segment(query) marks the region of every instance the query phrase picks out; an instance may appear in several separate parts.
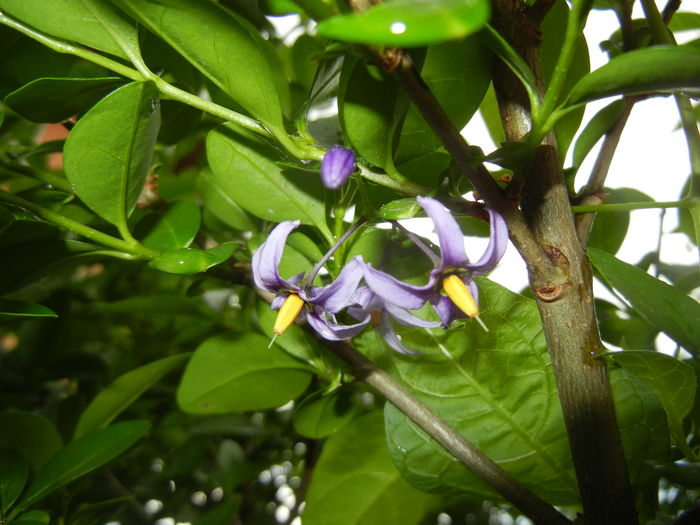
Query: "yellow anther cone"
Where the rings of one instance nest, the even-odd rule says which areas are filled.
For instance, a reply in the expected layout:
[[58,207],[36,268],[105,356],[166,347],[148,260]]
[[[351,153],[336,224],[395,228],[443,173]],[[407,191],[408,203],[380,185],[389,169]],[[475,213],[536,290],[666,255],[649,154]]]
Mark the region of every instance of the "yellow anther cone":
[[453,274],[448,276],[443,279],[443,290],[456,306],[470,318],[478,317],[479,313],[478,306],[473,296],[466,285],[462,281],[459,277]]
[[273,331],[275,335],[280,335],[292,324],[299,314],[303,306],[304,302],[297,294],[290,294],[284,302],[279,311],[273,327]]

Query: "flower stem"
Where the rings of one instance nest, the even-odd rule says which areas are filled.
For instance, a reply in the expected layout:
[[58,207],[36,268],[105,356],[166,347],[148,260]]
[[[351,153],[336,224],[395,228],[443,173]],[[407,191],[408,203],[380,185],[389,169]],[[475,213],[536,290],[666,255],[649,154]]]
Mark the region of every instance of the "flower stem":
[[655,202],[643,202],[621,203],[617,203],[593,205],[575,205],[571,207],[573,213],[615,212],[626,211],[631,211],[643,209],[676,208],[690,208],[694,205],[691,199],[685,198],[677,201]]
[[320,270],[335,252],[361,225],[365,223],[367,219],[362,217],[355,222],[327,252],[315,266],[303,281],[302,286],[303,287],[309,286],[313,281]]

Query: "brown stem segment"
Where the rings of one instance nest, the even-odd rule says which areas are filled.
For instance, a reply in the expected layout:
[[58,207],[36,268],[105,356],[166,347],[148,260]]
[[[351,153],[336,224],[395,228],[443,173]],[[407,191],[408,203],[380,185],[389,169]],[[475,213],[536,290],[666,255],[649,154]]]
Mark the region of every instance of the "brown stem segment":
[[[593,357],[603,349],[598,332],[593,302],[591,269],[577,235],[554,138],[548,137],[538,150],[528,170],[523,188],[522,209],[528,224],[538,243],[547,253],[559,270],[548,275],[532,272],[532,264],[524,253],[530,276],[530,284],[535,294],[556,378],[583,507],[585,523],[591,525],[636,525],[638,520],[628,476],[611,393],[603,361]],[[537,36],[531,32],[532,21],[518,3],[512,0],[493,0],[493,25],[521,54],[538,79],[542,79]],[[494,76],[494,84],[508,140],[520,140],[527,127],[527,98],[522,89],[513,89],[519,82],[504,65],[498,64]]]
[[425,431],[443,447],[481,479],[492,487],[538,525],[571,525],[571,521],[550,505],[515,480],[492,460],[435,414],[402,385],[349,344],[345,343],[327,343],[340,358],[350,365],[357,377],[372,386]]

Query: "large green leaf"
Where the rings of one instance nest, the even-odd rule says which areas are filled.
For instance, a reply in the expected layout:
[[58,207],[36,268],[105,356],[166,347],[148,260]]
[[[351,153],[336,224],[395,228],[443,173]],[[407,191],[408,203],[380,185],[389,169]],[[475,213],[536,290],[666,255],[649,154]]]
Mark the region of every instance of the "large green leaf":
[[304,436],[316,439],[326,437],[336,432],[350,421],[355,413],[355,407],[352,403],[349,390],[336,389],[329,393],[321,391],[315,392],[304,399],[295,408],[293,416],[293,423],[295,431]]
[[691,46],[657,46],[624,53],[614,58],[607,64],[583,77],[573,88],[566,101],[566,105],[570,106],[613,95],[655,92],[681,92],[700,93],[700,50]]
[[15,451],[7,449],[0,449],[0,515],[5,515],[10,508],[22,492],[29,476],[29,467],[27,461]]
[[339,15],[323,20],[318,27],[319,33],[329,38],[367,44],[381,44],[404,47],[419,46],[461,38],[478,31],[488,20],[490,13],[490,3],[485,0],[391,0],[376,5],[361,13]]
[[0,325],[5,323],[29,318],[46,317],[57,317],[56,313],[47,307],[40,304],[8,299],[0,299]]
[[330,437],[324,446],[323,451],[314,469],[314,475],[308,490],[304,515],[304,525],[401,525],[420,522],[422,517],[437,503],[437,499],[413,488],[405,482],[392,464],[386,446],[381,415],[380,411],[373,411],[357,418]]
[[135,420],[117,423],[109,427],[88,434],[68,444],[51,458],[38,473],[21,501],[17,505],[17,509],[24,509],[41,499],[59,487],[103,465],[121,454],[143,435],[147,432],[150,426],[149,422],[144,420]]
[[199,414],[216,414],[278,407],[299,396],[307,387],[312,377],[312,368],[274,346],[267,348],[269,339],[248,331],[243,334],[228,334],[212,337],[201,344],[188,364],[177,393],[177,402],[184,411]]
[[135,237],[139,239],[143,245],[154,250],[163,251],[187,247],[191,244],[199,230],[201,219],[199,206],[194,201],[184,200],[171,203],[167,208],[160,213],[155,213],[145,216],[136,226],[134,232]]
[[[554,504],[578,504],[578,496],[575,476],[555,382],[535,303],[484,279],[479,279],[481,315],[490,332],[483,331],[474,321],[466,321],[464,326],[442,331],[397,327],[405,345],[422,352],[415,356],[401,356],[385,351],[382,364],[398,379],[402,380],[417,397],[524,485]],[[395,408],[389,404],[385,412],[390,453],[397,467],[410,482],[422,490],[443,492],[458,490],[477,498],[498,499],[498,495]],[[647,458],[662,457],[666,450],[663,440],[665,425],[663,414],[653,394],[634,378],[623,377],[616,380],[615,390],[619,411],[618,416],[633,479],[639,479]],[[373,351],[364,344],[371,340],[361,336],[354,340],[363,351]]]
[[589,248],[588,254],[593,264],[608,284],[617,289],[639,314],[651,324],[663,331],[688,351],[698,356],[700,351],[700,303],[671,286],[649,275],[645,272],[598,249]]
[[218,186],[223,193],[251,213],[265,220],[276,222],[299,219],[302,223],[315,225],[330,238],[330,233],[325,221],[325,205],[322,199],[322,185],[319,176],[300,171],[285,170],[274,162],[280,153],[261,141],[251,133],[220,127],[210,133],[207,137],[207,157]]
[[41,415],[22,411],[5,411],[0,414],[0,448],[11,449],[27,460],[35,471],[39,470],[63,445],[63,440],[54,425],[48,419]]
[[183,275],[188,275],[202,272],[214,266],[222,263],[232,256],[236,246],[232,243],[224,243],[207,250],[203,250],[191,248],[179,248],[163,252],[157,257],[149,262],[150,267],[166,272]]
[[160,123],[160,114],[157,90],[151,83],[135,82],[118,89],[100,101],[77,123],[66,141],[64,165],[67,177],[80,199],[101,217],[122,229],[126,229],[127,218],[134,208],[150,169],[154,146]]
[[44,0],[0,0],[0,10],[45,33],[82,44],[90,48],[97,49],[124,58],[129,58],[103,24],[87,6],[80,0],[52,0],[48,2]]
[[255,229],[255,223],[252,219],[240,205],[224,191],[219,182],[210,169],[206,168],[200,173],[198,180],[198,189],[202,197],[205,211],[205,223],[206,221],[206,213],[209,212],[226,225],[231,228],[243,231],[250,231]]
[[74,434],[75,439],[89,433],[103,428],[110,424],[116,417],[144,392],[169,372],[182,364],[189,358],[191,354],[186,353],[167,357],[140,367],[121,376],[100,392],[85,409],[79,419]]
[[59,122],[84,111],[88,109],[105,95],[117,87],[125,83],[125,79],[117,77],[104,77],[102,78],[42,78],[34,80],[9,94],[5,100],[6,104],[15,111],[24,117],[35,122]]
[[139,37],[136,25],[133,20],[127,17],[124,12],[114,6],[110,0],[79,0],[83,5],[90,12],[117,44],[127,57],[135,64],[142,63],[139,42]]
[[692,367],[670,356],[653,351],[643,350],[633,351],[627,350],[622,352],[604,353],[605,358],[615,363],[641,378],[645,383],[658,397],[666,413],[671,435],[675,442],[684,452],[688,450],[683,429],[683,420],[693,407],[697,386],[696,376]]
[[253,115],[259,118],[269,127],[285,134],[281,105],[287,100],[288,85],[281,75],[282,67],[269,45],[247,21],[235,13],[223,9],[213,2],[182,0],[115,0],[113,1],[151,31],[166,41],[221,89]]

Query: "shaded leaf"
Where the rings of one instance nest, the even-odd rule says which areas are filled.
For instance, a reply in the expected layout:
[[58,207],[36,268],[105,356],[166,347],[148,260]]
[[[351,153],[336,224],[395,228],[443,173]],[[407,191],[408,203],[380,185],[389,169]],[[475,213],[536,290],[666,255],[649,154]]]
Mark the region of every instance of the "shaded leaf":
[[46,512],[38,510],[33,510],[20,514],[16,519],[12,521],[13,524],[18,525],[48,525],[50,521],[50,515]]
[[201,344],[188,364],[177,392],[177,401],[183,411],[198,414],[218,414],[239,411],[258,410],[278,407],[299,396],[307,387],[312,377],[311,368],[274,346],[268,349],[268,339],[251,332],[240,334],[226,334],[213,337]]
[[382,419],[380,411],[374,411],[358,417],[329,438],[314,469],[314,475],[308,490],[304,515],[304,525],[325,525],[331,523],[335,525],[401,525],[418,522],[438,502],[435,497],[421,492],[408,485],[393,466],[387,452]]
[[124,410],[149,388],[168,373],[185,362],[191,356],[190,352],[167,357],[132,370],[119,377],[102,390],[98,394],[85,409],[79,419],[74,434],[74,439],[77,439],[88,433],[104,428],[108,425]]
[[41,415],[22,411],[5,411],[0,414],[0,448],[10,449],[20,454],[32,467],[37,472],[63,445],[63,440],[51,421]]
[[403,47],[421,46],[464,37],[477,31],[487,22],[490,14],[490,4],[484,0],[394,0],[375,5],[366,11],[358,13],[338,15],[324,20],[317,25],[320,34],[329,38],[365,44],[382,44]]
[[29,476],[29,466],[25,459],[12,450],[6,449],[0,449],[0,483],[0,514],[5,515],[22,492]]
[[6,299],[0,299],[0,325],[5,323],[28,318],[44,317],[59,317],[56,313],[47,307],[40,304],[30,303],[22,301]]
[[103,77],[101,78],[41,78],[34,80],[9,94],[5,100],[7,105],[26,119],[36,122],[59,122],[78,114],[88,109],[108,93],[126,82],[126,80],[118,77]]
[[625,53],[614,58],[605,65],[583,77],[572,89],[566,101],[566,105],[570,106],[613,95],[655,92],[679,92],[700,93],[700,50],[691,46],[656,46]]
[[21,501],[17,505],[17,509],[24,509],[43,498],[59,487],[103,465],[121,454],[146,433],[150,426],[149,422],[144,420],[135,420],[126,422],[117,423],[109,427],[88,434],[68,444],[54,455],[43,467],[38,473]]
[[134,82],[116,90],[96,104],[75,126],[66,140],[64,164],[66,175],[76,193],[84,203],[104,219],[122,229],[127,229],[126,221],[135,206],[150,169],[154,146],[160,123],[160,115],[157,89],[150,83]]
[[306,437],[317,439],[329,436],[333,434],[350,422],[356,411],[350,397],[350,392],[343,389],[336,389],[329,393],[321,391],[315,392],[304,399],[295,408],[293,415],[293,425],[296,432]]
[[232,255],[236,245],[229,243],[225,243],[207,250],[202,250],[190,248],[181,248],[168,251],[162,253],[157,257],[149,262],[149,266],[155,269],[171,273],[185,275],[199,273],[225,261]]
[[662,330],[684,348],[696,356],[700,350],[700,304],[685,294],[629,264],[619,260],[607,253],[595,248],[589,248],[588,255],[593,264],[607,282],[621,293],[624,297],[648,322]]
[[232,198],[226,193],[219,182],[210,169],[206,168],[200,174],[198,181],[198,188],[204,202],[204,206],[205,210],[210,212],[219,220],[233,229],[244,231],[255,230],[255,223],[247,214],[245,210]]

